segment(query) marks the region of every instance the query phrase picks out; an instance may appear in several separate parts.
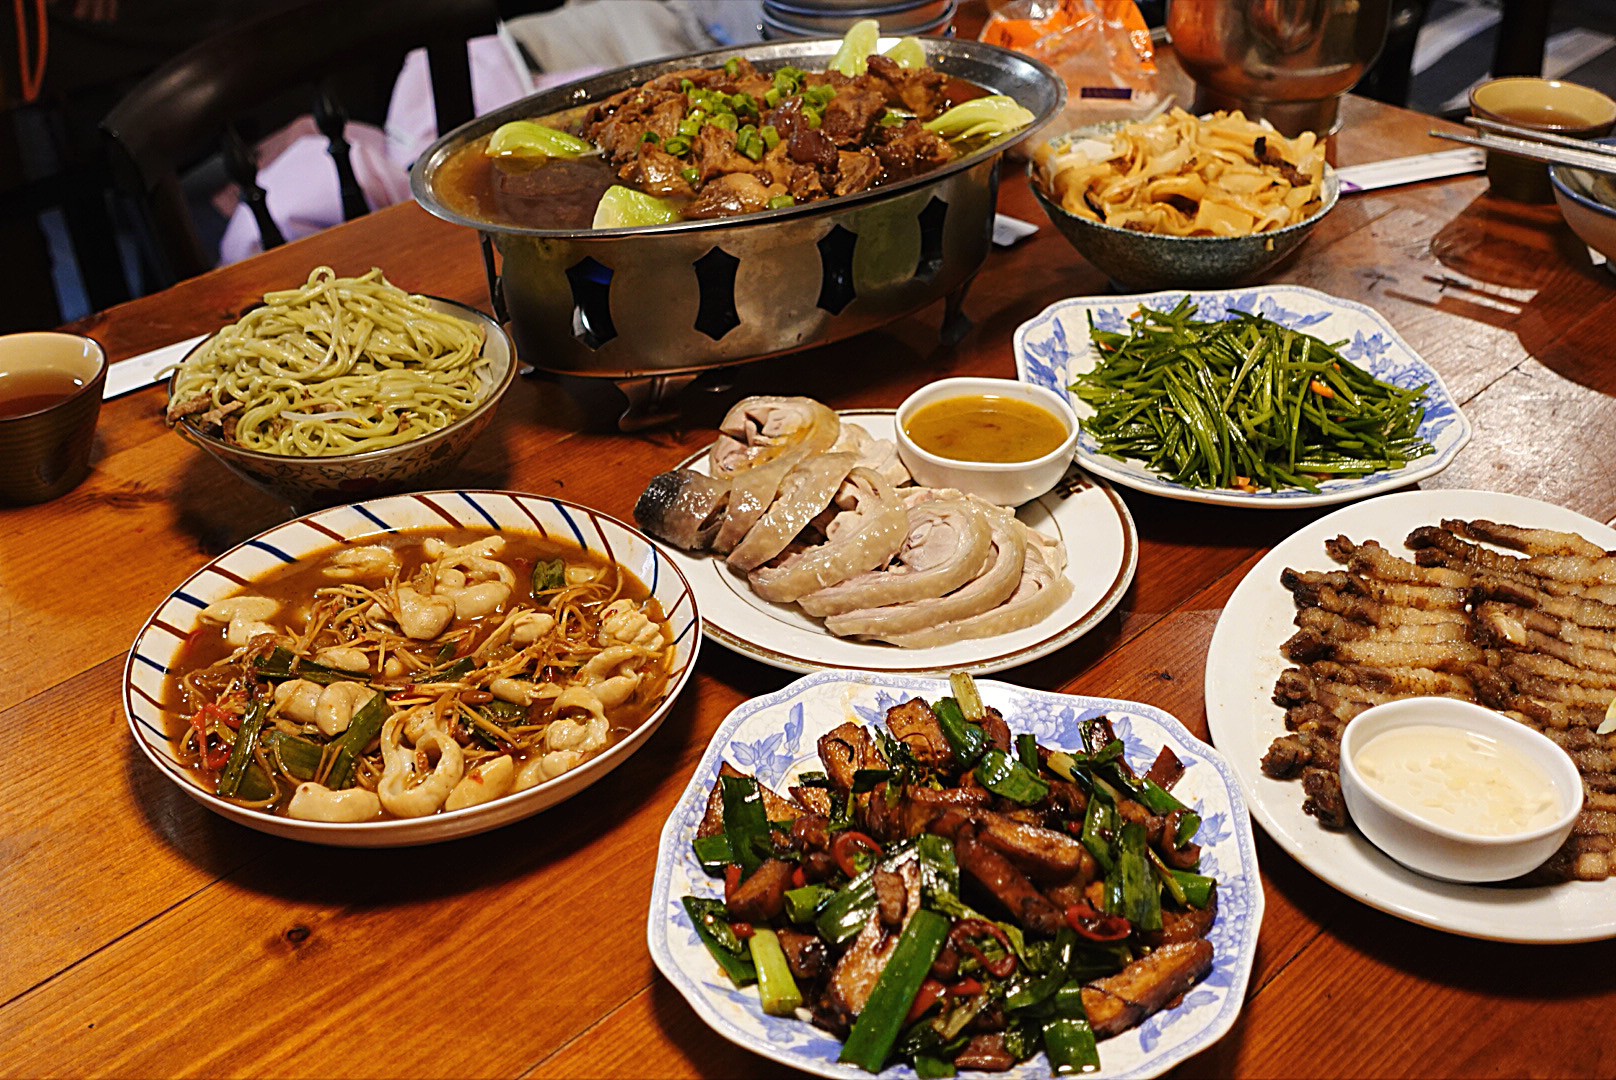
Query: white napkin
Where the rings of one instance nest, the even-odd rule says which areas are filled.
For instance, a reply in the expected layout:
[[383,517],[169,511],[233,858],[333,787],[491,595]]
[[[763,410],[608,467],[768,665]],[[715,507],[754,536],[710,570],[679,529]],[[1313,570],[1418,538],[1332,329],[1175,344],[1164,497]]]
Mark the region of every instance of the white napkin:
[[1478,172],[1485,168],[1484,152],[1479,148],[1464,147],[1454,150],[1447,150],[1337,169],[1343,195],[1436,178]]
[[204,334],[190,338],[111,364],[104,383],[103,399],[108,400],[147,386],[158,380],[183,359],[187,352],[208,336]]
[[1003,247],[1011,246],[1019,240],[1038,232],[1038,225],[1000,213],[999,213],[995,215],[992,240],[995,245]]

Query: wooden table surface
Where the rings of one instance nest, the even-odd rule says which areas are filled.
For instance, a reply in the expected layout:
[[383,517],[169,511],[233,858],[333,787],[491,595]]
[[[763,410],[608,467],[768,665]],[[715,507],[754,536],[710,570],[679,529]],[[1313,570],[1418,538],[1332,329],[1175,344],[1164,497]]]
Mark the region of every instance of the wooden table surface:
[[[137,753],[118,696],[126,652],[142,623],[166,594],[212,556],[290,516],[162,425],[163,391],[151,387],[105,405],[90,479],[50,505],[0,511],[0,1076],[464,1077],[747,1076],[788,1072],[714,1035],[652,966],[645,927],[658,833],[715,728],[732,707],[794,678],[708,643],[693,680],[655,737],[621,767],[571,802],[489,834],[420,849],[351,852],[278,840],[226,821],[190,800]],[[1426,488],[1481,488],[1536,497],[1612,522],[1616,502],[1616,278],[1595,265],[1554,210],[1497,202],[1476,175],[1346,197],[1289,264],[1270,275],[1375,306],[1442,375],[1475,425],[1474,442]],[[1475,941],[1416,926],[1362,905],[1316,879],[1258,832],[1267,908],[1245,1010],[1228,1036],[1176,1070],[1182,1076],[1616,1076],[1616,943],[1532,947]],[[836,346],[738,370],[732,389],[689,401],[680,425],[634,436],[599,433],[552,381],[519,379],[454,481],[561,496],[627,519],[643,482],[705,444],[722,409],[745,392],[808,393],[838,407],[893,406],[924,381],[964,373],[1013,376],[1012,331],[1057,298],[1105,291],[1106,282],[1045,223],[1036,237],[990,255],[965,304],[976,326],[956,349],[937,345],[940,305]],[[1323,512],[1223,510],[1123,492],[1142,538],[1137,577],[1118,610],[1077,644],[1000,676],[1031,687],[1134,699],[1169,710],[1204,738],[1203,667],[1209,637],[1228,594],[1265,550]],[[488,307],[476,236],[409,205],[399,206],[87,319],[73,328],[102,340],[115,360],[219,326],[269,289],[300,281],[317,264],[351,275],[379,265],[402,286]],[[1352,99],[1334,152],[1339,165],[1448,148],[1427,136],[1428,118]],[[1033,222],[1044,220],[1015,169],[1006,174],[1000,209]]]

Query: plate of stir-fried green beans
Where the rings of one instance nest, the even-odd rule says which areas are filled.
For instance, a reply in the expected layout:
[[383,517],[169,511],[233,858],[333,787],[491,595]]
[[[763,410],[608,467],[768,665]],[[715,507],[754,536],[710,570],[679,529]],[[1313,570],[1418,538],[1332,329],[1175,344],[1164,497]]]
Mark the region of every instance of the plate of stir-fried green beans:
[[1470,439],[1470,425],[1440,378],[1374,309],[1301,286],[1276,285],[1245,289],[1060,300],[1019,328],[1014,339],[1020,378],[1069,393],[1082,423],[1076,459],[1084,468],[1124,486],[1170,498],[1244,506],[1287,508],[1341,503],[1413,483],[1445,468]]
[[[996,1026],[1003,1031],[1004,1075],[1028,1080],[1079,1070],[1100,1077],[1157,1077],[1221,1038],[1240,1015],[1264,905],[1250,821],[1231,765],[1166,712],[1138,702],[1050,693],[994,681],[871,672],[819,672],[736,707],[716,732],[662,833],[647,923],[652,959],[704,1022],[742,1047],[809,1073],[842,1078],[982,1075],[960,1049]],[[1192,834],[1198,857],[1192,874],[1165,872],[1155,856],[1131,879],[1118,855],[1098,909],[1132,932],[1119,937],[1080,920],[1056,933],[996,903],[969,860],[955,860],[965,834],[948,839],[940,820],[905,841],[870,817],[877,796],[915,826],[915,804],[948,796],[934,787],[966,757],[997,808],[1020,807],[1018,821],[1048,820],[1069,761],[1074,782],[1105,789],[1104,777],[1141,791],[1164,748],[1184,767],[1177,781],[1164,780],[1185,816],[1171,836]],[[1165,924],[1181,904],[1216,914],[1205,934],[1211,966],[1163,1007],[1114,1034],[1075,989],[1144,953],[1179,948],[1139,936],[1151,917],[1129,909],[1130,897],[1148,906],[1154,896]],[[847,1030],[835,1030],[836,984],[856,954],[891,930],[873,877],[915,861],[920,895],[872,991]],[[851,745],[849,727],[865,732],[879,746],[883,769],[861,751],[849,796],[827,825],[838,868],[827,868],[810,835],[821,823],[803,789],[837,787],[825,744]],[[944,974],[931,958],[912,964],[904,942],[922,931],[982,932],[980,964]],[[782,858],[783,828],[804,839],[781,911],[760,923],[741,897]],[[913,710],[915,698],[936,709],[953,765],[902,747],[938,746],[913,728],[893,727],[892,712]],[[1108,804],[1096,793],[1069,827],[1091,851],[1126,842],[1129,826],[1108,830],[1096,814]],[[825,970],[804,973],[778,954],[792,936],[824,935],[830,943]],[[1012,752],[971,747],[972,716],[995,710],[1014,741]],[[714,791],[722,791],[721,823],[711,832]],[[1191,879],[1207,887],[1199,898],[1187,891]],[[750,849],[756,869],[721,864],[743,862]],[[1121,950],[1105,964],[1094,950]],[[1167,877],[1186,885],[1180,897]]]

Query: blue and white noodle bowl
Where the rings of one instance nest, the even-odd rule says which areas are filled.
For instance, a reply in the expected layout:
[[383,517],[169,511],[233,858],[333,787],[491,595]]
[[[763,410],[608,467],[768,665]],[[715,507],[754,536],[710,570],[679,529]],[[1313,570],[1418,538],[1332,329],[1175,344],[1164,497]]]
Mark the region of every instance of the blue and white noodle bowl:
[[[502,491],[437,491],[397,496],[326,509],[282,524],[220,555],[190,577],[159,606],[139,633],[124,670],[123,699],[131,733],[147,759],[189,796],[230,820],[278,836],[338,846],[383,847],[430,843],[485,831],[529,816],[573,796],[623,762],[653,735],[691,675],[700,644],[700,618],[689,583],[657,544],[633,528],[597,511],[563,500]],[[202,789],[176,755],[163,710],[167,679],[206,605],[240,592],[245,585],[281,567],[349,540],[360,541],[393,532],[448,527],[478,528],[556,538],[615,561],[643,583],[667,616],[673,655],[663,698],[640,725],[600,754],[538,786],[480,805],[418,818],[349,824],[294,820],[243,807]]]

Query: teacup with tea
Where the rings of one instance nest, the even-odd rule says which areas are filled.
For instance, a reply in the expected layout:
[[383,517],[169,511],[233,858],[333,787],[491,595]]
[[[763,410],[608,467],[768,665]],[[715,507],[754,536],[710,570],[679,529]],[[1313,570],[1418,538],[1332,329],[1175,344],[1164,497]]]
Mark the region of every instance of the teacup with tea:
[[52,332],[27,332],[0,336],[0,504],[22,505],[47,501],[75,487],[89,473],[91,453],[107,367],[106,353],[98,342],[78,335]]
[[[1588,87],[1559,80],[1520,76],[1493,79],[1470,93],[1472,115],[1560,136],[1591,140],[1609,134],[1616,122],[1616,100]],[[1554,201],[1546,164],[1489,149],[1486,158],[1486,170],[1492,193],[1503,198],[1526,203],[1546,203]]]

